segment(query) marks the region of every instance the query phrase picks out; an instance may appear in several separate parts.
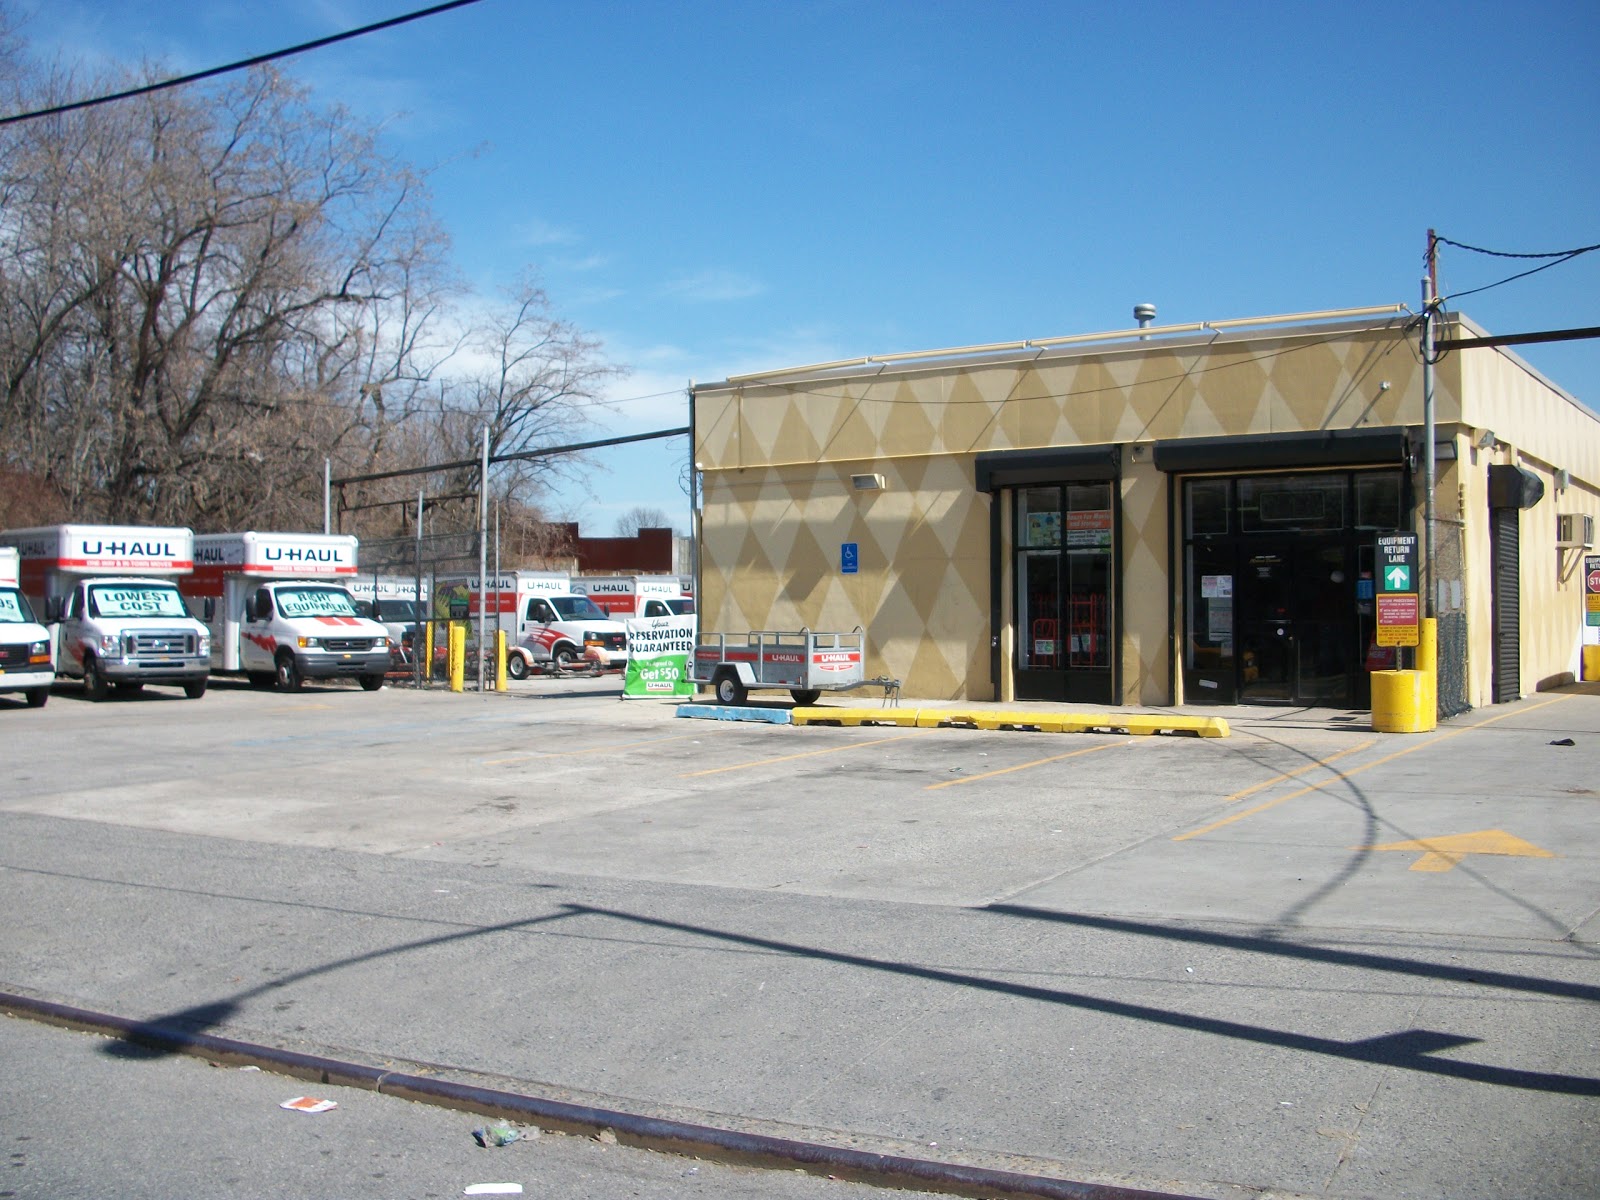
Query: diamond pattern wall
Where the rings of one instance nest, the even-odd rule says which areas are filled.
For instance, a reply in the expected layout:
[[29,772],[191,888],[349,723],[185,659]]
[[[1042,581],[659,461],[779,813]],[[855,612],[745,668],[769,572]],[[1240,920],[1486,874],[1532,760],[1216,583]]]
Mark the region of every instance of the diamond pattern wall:
[[[975,456],[984,451],[1094,445],[1122,446],[1120,557],[1123,587],[1122,702],[1170,704],[1172,687],[1168,631],[1174,596],[1168,574],[1170,481],[1131,447],[1159,439],[1228,436],[1421,423],[1421,372],[1401,320],[1362,329],[1308,328],[1069,352],[1037,353],[1012,361],[976,361],[696,388],[694,399],[696,458],[704,484],[701,611],[705,629],[733,634],[762,629],[865,630],[869,653],[867,675],[899,678],[908,698],[981,700],[997,696],[989,660],[991,603],[990,496],[975,490]],[[1438,421],[1460,419],[1456,372],[1441,370],[1435,389]],[[850,475],[876,473],[886,480],[883,491],[856,491]],[[841,546],[859,546],[859,573],[841,573]]]

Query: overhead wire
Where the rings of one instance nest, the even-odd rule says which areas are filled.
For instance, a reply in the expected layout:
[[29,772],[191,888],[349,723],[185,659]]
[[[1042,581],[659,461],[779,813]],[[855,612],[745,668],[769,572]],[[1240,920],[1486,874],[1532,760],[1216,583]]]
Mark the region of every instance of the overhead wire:
[[106,95],[0,117],[0,126],[72,112],[182,86],[352,39],[480,2],[480,0],[449,0],[447,2],[347,31],[194,73]]

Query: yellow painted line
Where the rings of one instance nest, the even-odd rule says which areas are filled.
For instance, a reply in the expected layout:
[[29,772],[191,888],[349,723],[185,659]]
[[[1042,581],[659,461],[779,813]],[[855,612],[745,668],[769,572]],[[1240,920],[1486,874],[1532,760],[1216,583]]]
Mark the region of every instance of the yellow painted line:
[[1357,753],[1374,745],[1378,739],[1370,739],[1322,759],[1319,759],[1299,768],[1282,774],[1232,794],[1223,800],[1224,805],[1234,803],[1255,793],[1316,770],[1351,754]]
[[[1421,742],[1416,742],[1393,753],[1345,772],[1334,772],[1338,781],[1343,782],[1359,774],[1412,753],[1504,719],[1566,700],[1570,696],[1559,696],[1525,709],[1510,711]],[[1322,790],[1325,784],[1313,784],[1208,825],[1173,837],[1172,841],[1183,841],[1204,835],[1314,791]]]
[[1086,748],[976,775],[964,776],[928,785],[924,790],[934,790],[957,785],[975,782],[1072,758],[1123,746],[1126,743],[1114,742]]
[[906,734],[894,737],[820,749],[716,768],[681,774],[678,778],[691,778],[770,765],[820,755],[847,751],[906,739],[916,735]]
[[613,744],[568,751],[520,754],[491,760],[482,760],[479,765],[486,766],[505,765],[520,762],[572,756],[583,756],[646,747],[672,741],[698,737],[706,730],[697,730],[695,733],[650,739],[628,743]]
[[1422,856],[1410,866],[1409,871],[1444,872],[1451,870],[1467,855],[1474,854],[1525,857],[1554,858],[1555,854],[1502,830],[1483,830],[1477,832],[1376,845],[1351,847],[1360,850],[1389,851],[1418,853]]
[[847,726],[877,724],[931,728],[945,726],[970,727],[985,730],[1012,728],[1036,728],[1043,732],[1080,732],[1105,731],[1144,735],[1168,732],[1188,732],[1203,737],[1228,737],[1231,731],[1223,718],[1180,715],[1041,712],[998,710],[797,707],[791,711],[791,722],[796,725],[835,723]]

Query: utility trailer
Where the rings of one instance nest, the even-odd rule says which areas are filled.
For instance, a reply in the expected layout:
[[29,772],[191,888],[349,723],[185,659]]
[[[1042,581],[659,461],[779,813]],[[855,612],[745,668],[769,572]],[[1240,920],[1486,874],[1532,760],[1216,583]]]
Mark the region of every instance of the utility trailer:
[[797,704],[808,705],[815,703],[823,691],[846,690],[864,685],[864,633],[859,629],[851,633],[752,631],[741,641],[730,640],[726,634],[701,634],[697,641],[692,664],[692,681],[711,687],[719,703],[742,705],[751,689],[788,689]]

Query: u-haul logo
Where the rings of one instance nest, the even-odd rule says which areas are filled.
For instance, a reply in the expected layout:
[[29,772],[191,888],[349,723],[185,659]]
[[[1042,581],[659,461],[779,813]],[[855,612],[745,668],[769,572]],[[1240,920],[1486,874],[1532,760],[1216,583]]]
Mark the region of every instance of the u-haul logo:
[[146,540],[108,541],[101,539],[90,540],[86,538],[82,544],[82,553],[89,558],[109,558],[122,559],[145,558],[168,561],[177,559],[179,555],[171,542]]
[[270,563],[286,563],[312,565],[341,564],[344,560],[338,548],[296,547],[277,547],[267,546],[263,552],[263,560]]

